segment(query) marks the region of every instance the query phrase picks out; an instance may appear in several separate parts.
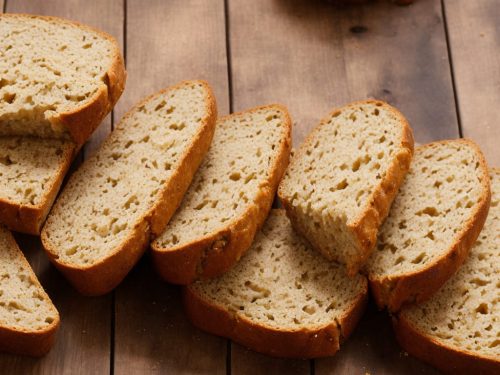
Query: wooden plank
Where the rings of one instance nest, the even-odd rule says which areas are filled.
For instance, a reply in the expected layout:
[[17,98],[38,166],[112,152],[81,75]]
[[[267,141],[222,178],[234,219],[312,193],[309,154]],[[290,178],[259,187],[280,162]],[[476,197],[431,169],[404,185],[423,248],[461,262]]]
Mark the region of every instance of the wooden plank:
[[[219,115],[227,113],[229,108],[227,66],[225,49],[224,2],[217,0],[174,0],[170,1],[152,0],[145,1],[129,0],[127,4],[126,46],[126,58],[129,77],[128,87],[117,111],[121,115],[142,97],[182,80],[200,78],[208,80],[216,94]],[[150,264],[150,260],[147,256],[117,290],[115,296],[115,350],[114,373],[121,374],[168,373],[176,374],[203,373],[225,374],[227,340],[202,333],[188,323],[182,311],[179,288],[160,282]]]
[[498,107],[500,100],[500,72],[498,68],[500,64],[500,9],[498,1],[494,0],[468,1],[464,0],[444,1],[450,48],[453,66],[456,93],[463,135],[472,139],[478,143],[485,154],[487,160],[491,166],[500,166],[500,151],[498,144],[500,137],[500,114]]
[[456,116],[443,22],[439,1],[421,0],[408,7],[396,6],[387,0],[361,6],[337,7],[322,1],[306,2],[298,0],[272,2],[263,0],[249,2],[237,0],[229,2],[229,17],[232,70],[233,104],[235,110],[270,102],[281,102],[289,107],[294,121],[294,144],[298,145],[311,128],[332,108],[350,101],[373,97],[385,100],[399,108],[409,120],[419,142],[458,136]]
[[439,375],[440,372],[410,356],[400,348],[394,336],[390,320],[384,311],[378,311],[375,304],[370,304],[367,312],[352,336],[342,345],[340,350],[333,358],[315,360],[316,374],[355,374],[392,375],[407,374],[430,375]]
[[[264,0],[247,1],[234,0],[229,2],[229,29],[232,73],[233,107],[235,111],[256,105],[277,102],[287,105],[294,121],[294,145],[299,145],[309,131],[330,109],[350,101],[373,97],[385,100],[401,109],[412,125],[417,141],[422,142],[459,136],[445,34],[440,3],[430,0],[421,0],[409,7],[399,7],[386,0],[359,6],[336,7],[323,1],[307,2],[297,0],[272,2]],[[388,371],[380,352],[364,355],[364,350],[354,344],[351,350],[345,349],[336,357],[315,362],[315,374],[333,373],[332,368],[350,368],[352,373],[360,373],[369,367],[373,374]],[[263,373],[275,371],[286,373],[291,371],[307,373],[307,366],[301,367],[300,362],[275,360],[245,351],[240,346],[232,345],[232,373],[246,373],[257,367]],[[392,337],[387,315],[371,310],[363,319],[359,334],[371,342],[378,343],[385,339],[379,335],[378,323],[383,322],[386,326],[386,336]],[[384,347],[385,352],[392,353],[395,368],[405,368],[410,374],[428,370],[428,366],[399,355],[400,349],[392,338]]]
[[[49,354],[40,360],[2,354],[0,356],[0,373],[48,373],[52,374],[65,373],[83,374],[94,373],[106,373],[110,371],[111,325],[112,297],[86,298],[79,295],[49,263],[43,251],[38,238],[18,235],[17,239],[40,280],[53,300],[61,315],[61,326],[55,346]],[[13,13],[28,13],[57,16],[75,20],[98,28],[108,32],[122,43],[123,1],[73,0],[69,1],[61,0],[46,2],[35,2],[27,0],[9,0],[6,11]],[[85,152],[96,147],[111,129],[111,116],[108,116],[85,147]]]

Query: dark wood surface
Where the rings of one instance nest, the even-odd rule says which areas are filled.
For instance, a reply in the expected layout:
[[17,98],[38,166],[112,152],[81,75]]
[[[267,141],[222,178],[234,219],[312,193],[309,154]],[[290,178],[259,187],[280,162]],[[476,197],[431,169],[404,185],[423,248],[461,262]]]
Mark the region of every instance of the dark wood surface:
[[[48,1],[14,0],[0,0],[0,10],[61,16],[99,27],[115,37],[124,49],[128,74],[126,89],[113,114],[106,119],[83,150],[82,158],[95,150],[119,119],[139,99],[180,80],[201,78],[208,80],[215,92],[220,115],[258,105],[279,102],[289,107],[294,123],[294,144],[298,146],[313,126],[331,109],[351,101],[371,97],[383,99],[398,107],[409,119],[419,143],[465,135],[481,145],[491,165],[500,166],[500,153],[497,145],[500,134],[500,113],[497,109],[500,98],[500,11],[496,0],[418,0],[409,7],[396,6],[389,0],[374,1],[365,5],[337,7],[323,1],[291,0],[146,0],[65,0]],[[230,374],[438,374],[435,370],[404,353],[395,342],[388,315],[371,305],[356,330],[335,357],[313,361],[276,359],[255,353],[227,340],[206,334],[192,327],[183,315],[179,288],[163,282],[155,275],[147,254],[116,290],[103,298],[81,297],[48,262],[36,237],[16,235],[17,240],[60,312],[62,322],[55,347],[46,357],[39,360],[0,353],[0,374],[107,374],[194,374],[199,373]]]

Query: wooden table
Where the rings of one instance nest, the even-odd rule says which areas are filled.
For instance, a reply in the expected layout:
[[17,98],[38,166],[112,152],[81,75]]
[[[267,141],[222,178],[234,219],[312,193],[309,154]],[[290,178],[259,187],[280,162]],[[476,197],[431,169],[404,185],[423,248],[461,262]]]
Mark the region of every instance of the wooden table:
[[[128,73],[126,90],[111,116],[106,119],[85,147],[79,160],[92,153],[128,108],[141,97],[181,80],[197,78],[207,79],[215,90],[220,115],[271,102],[280,102],[288,106],[294,121],[293,143],[298,146],[307,133],[330,108],[353,100],[373,97],[385,100],[401,109],[409,120],[419,143],[462,136],[470,137],[480,144],[491,166],[500,166],[500,5],[498,0],[420,0],[408,7],[397,6],[386,0],[381,0],[362,6],[339,8],[321,1],[293,0],[50,0],[0,0],[0,10],[50,15],[66,17],[98,27],[113,35],[123,47]],[[18,241],[61,314],[62,323],[54,349],[44,358],[36,359],[0,354],[0,374],[147,374],[151,373],[172,374],[205,373],[224,374],[438,374],[435,370],[404,353],[395,342],[387,314],[370,307],[353,335],[333,358],[310,361],[276,359],[257,354],[227,340],[206,334],[192,327],[183,316],[178,288],[160,281],[153,271],[147,255],[114,292],[99,298],[81,297],[48,262],[37,238],[18,235]]]

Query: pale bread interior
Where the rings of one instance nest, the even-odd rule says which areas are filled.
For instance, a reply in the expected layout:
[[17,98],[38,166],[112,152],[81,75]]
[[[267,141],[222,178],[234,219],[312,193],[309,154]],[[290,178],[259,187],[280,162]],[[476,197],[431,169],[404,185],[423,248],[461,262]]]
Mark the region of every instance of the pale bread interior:
[[426,268],[436,259],[445,255],[457,240],[464,229],[466,223],[472,220],[479,207],[483,203],[487,190],[482,182],[488,179],[486,167],[482,164],[480,151],[470,143],[457,140],[456,141],[438,142],[417,148],[410,170],[392,206],[388,217],[380,230],[376,249],[370,258],[367,267],[370,278],[380,278],[388,275],[397,276],[413,273]]
[[446,346],[450,346],[462,351],[467,351],[475,354],[500,359],[500,353],[500,207],[500,170],[491,172],[492,199],[488,217],[481,233],[467,260],[459,270],[431,299],[421,304],[404,309],[401,313],[402,317],[407,320],[420,332]]
[[405,131],[400,115],[382,102],[365,102],[346,106],[334,113],[315,129],[296,153],[280,186],[280,196],[290,203],[298,227],[314,246],[320,250],[329,258],[348,264],[359,258],[360,252],[358,241],[349,227],[369,208],[371,197],[375,189],[379,188],[387,170],[394,161],[396,155],[401,149]]
[[106,73],[110,68],[117,50],[115,44],[98,32],[63,21],[18,15],[0,17],[0,135],[34,135],[43,137],[66,138],[65,128],[57,122],[57,116],[62,113],[74,110],[89,103],[99,89],[106,89]]
[[74,147],[71,143],[59,140],[24,137],[0,137],[0,178],[4,181],[0,185],[0,198],[21,206],[36,206],[45,204],[49,190],[56,182],[60,173],[64,173],[64,165],[72,155]]
[[358,274],[353,278],[348,277],[344,267],[325,261],[318,253],[310,249],[305,242],[293,230],[283,210],[272,210],[270,216],[249,250],[235,266],[225,274],[217,278],[196,282],[190,286],[191,290],[209,303],[249,320],[254,323],[278,329],[295,330],[311,329],[331,324],[337,324],[340,319],[345,317],[360,298],[366,291],[366,279]]
[[226,227],[233,220],[242,216],[250,205],[254,205],[258,195],[269,179],[276,159],[282,151],[280,146],[288,136],[288,125],[287,116],[280,107],[270,106],[226,117],[217,122],[213,141],[210,149],[194,178],[190,188],[185,196],[179,209],[169,223],[164,233],[153,242],[153,247],[165,250],[180,247],[214,233]]
[[157,203],[159,195],[167,182],[177,171],[179,161],[191,147],[195,135],[200,132],[209,115],[208,110],[209,93],[205,86],[198,82],[190,82],[150,98],[127,114],[103,144],[96,154],[87,159],[71,178],[53,208],[44,227],[47,243],[51,250],[56,251],[60,262],[76,265],[91,265],[107,255],[119,245],[123,243],[136,225],[143,220],[148,211]]
[[0,287],[0,326],[21,331],[33,332],[45,329],[58,319],[58,313],[47,295],[32,272],[28,263],[19,249],[11,233],[4,227],[0,225],[0,276],[1,280]]

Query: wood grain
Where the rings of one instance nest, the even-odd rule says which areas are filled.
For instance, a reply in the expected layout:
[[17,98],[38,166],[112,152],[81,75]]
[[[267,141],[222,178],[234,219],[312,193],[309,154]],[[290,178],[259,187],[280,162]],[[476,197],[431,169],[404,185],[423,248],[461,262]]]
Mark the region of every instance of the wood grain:
[[[209,1],[203,0],[148,1],[128,0],[127,5],[127,45],[126,60],[129,77],[127,89],[117,111],[121,114],[142,97],[182,80],[202,78],[207,80],[215,91],[220,115],[227,113],[229,108],[223,1],[214,0]],[[147,256],[115,292],[116,300],[115,349],[114,374],[170,373],[175,374],[202,373],[225,374],[227,340],[205,334],[189,324],[183,314],[178,288],[161,282],[156,276]]]
[[[106,373],[110,372],[111,324],[112,299],[110,295],[99,298],[87,298],[80,296],[50,264],[42,250],[39,238],[19,235],[16,238],[41,282],[61,314],[61,326],[57,336],[56,344],[49,354],[41,359],[32,359],[4,354],[0,354],[0,373],[51,374],[70,373],[75,374]],[[74,0],[69,1],[61,0],[46,2],[37,2],[26,0],[10,0],[7,4],[7,13],[28,13],[63,17],[85,23],[108,32],[122,42],[123,6],[122,1]],[[85,147],[85,152],[94,148],[111,129],[111,116],[108,116]]]
[[361,6],[339,7],[320,1],[282,0],[259,0],[253,1],[236,0],[228,2],[232,69],[233,103],[235,110],[270,102],[281,102],[289,107],[295,125],[294,142],[297,146],[313,126],[334,107],[356,100],[372,97],[385,100],[399,108],[410,121],[418,141],[422,142],[458,136],[458,130],[444,28],[440,4],[433,0],[421,0],[408,7],[401,7],[384,0]]
[[463,135],[472,139],[478,143],[485,154],[487,160],[491,166],[500,166],[500,150],[498,146],[500,138],[500,113],[498,109],[500,101],[500,8],[497,0],[482,0],[478,1],[456,0],[451,1],[445,0],[444,5],[447,22],[449,42],[453,65],[456,92]]
[[[271,102],[280,102],[288,106],[294,121],[294,145],[299,145],[311,128],[331,109],[350,101],[373,97],[385,100],[399,108],[409,120],[419,142],[455,137],[459,135],[443,19],[439,2],[422,0],[409,7],[398,7],[387,1],[374,2],[363,6],[337,7],[322,1],[278,0],[258,0],[250,2],[235,0],[229,2],[229,27],[234,111]],[[375,374],[393,371],[385,363],[384,353],[393,353],[391,359],[395,361],[394,369],[404,369],[410,373],[430,372],[428,367],[405,356],[399,356],[400,350],[392,335],[387,315],[373,310],[364,317],[359,341],[370,340],[374,343],[386,342],[379,353],[375,350],[365,357],[359,346],[345,347],[337,357],[315,361],[315,374],[341,373],[362,373],[369,368]],[[261,373],[271,373],[278,367],[282,373],[292,372],[308,373],[308,368],[300,361],[285,361],[273,359],[249,352],[237,345],[232,345],[231,355],[233,373],[250,373],[257,367]],[[386,325],[385,336],[379,337],[381,321]]]

